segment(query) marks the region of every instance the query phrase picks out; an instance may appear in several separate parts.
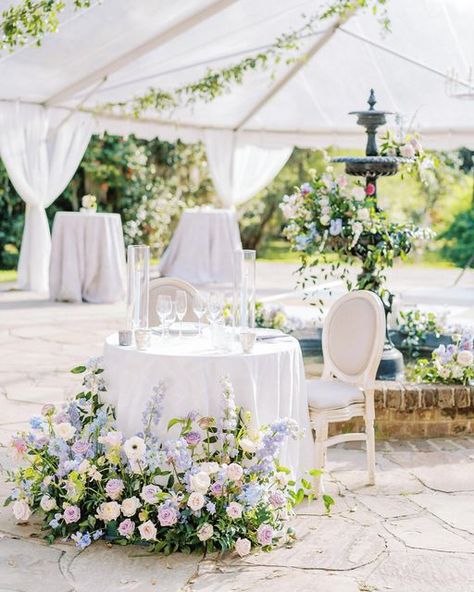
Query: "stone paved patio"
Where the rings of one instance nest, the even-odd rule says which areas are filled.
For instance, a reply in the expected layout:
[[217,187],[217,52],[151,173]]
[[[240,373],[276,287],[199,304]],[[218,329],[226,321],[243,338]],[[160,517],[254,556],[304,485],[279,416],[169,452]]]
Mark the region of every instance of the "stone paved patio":
[[[41,540],[38,524],[16,525],[8,508],[0,507],[0,592],[26,591],[77,592],[87,591],[188,592],[300,591],[331,592],[474,592],[474,436],[455,439],[382,441],[377,444],[377,486],[365,486],[365,455],[356,443],[330,450],[327,488],[336,500],[331,516],[324,516],[320,503],[302,504],[294,520],[299,539],[292,549],[283,548],[269,554],[257,553],[246,559],[190,556],[154,557],[136,548],[114,547],[99,543],[81,552],[69,543],[59,543],[49,546]],[[75,380],[67,371],[90,355],[99,354],[104,336],[117,328],[123,313],[123,305],[78,305],[51,303],[27,293],[10,292],[0,294],[0,441],[6,443],[14,431],[25,426],[28,418],[39,411],[44,402],[59,402],[74,392]],[[0,449],[0,459],[4,468],[11,466],[5,449]],[[8,486],[2,481],[0,485],[0,498],[7,496]]]

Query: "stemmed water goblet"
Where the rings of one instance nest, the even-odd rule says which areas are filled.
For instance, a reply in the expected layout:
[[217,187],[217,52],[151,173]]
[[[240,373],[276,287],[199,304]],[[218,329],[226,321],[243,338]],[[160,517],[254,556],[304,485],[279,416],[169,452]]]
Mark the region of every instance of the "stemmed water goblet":
[[165,322],[167,336],[168,335],[169,337],[170,333],[170,328],[175,322],[177,317],[176,308],[176,302],[172,300],[171,303],[171,309],[169,314]]
[[198,320],[198,334],[201,335],[201,319],[204,315],[206,311],[206,304],[204,299],[201,294],[196,294],[193,298],[193,313],[197,316]]
[[224,301],[222,293],[218,292],[211,292],[209,296],[208,312],[211,324],[215,325],[223,313]]
[[157,299],[156,310],[161,322],[161,334],[163,338],[165,335],[165,319],[171,314],[172,310],[172,303],[171,296],[163,294],[159,294]]
[[179,338],[182,339],[182,325],[183,319],[187,311],[187,297],[186,292],[182,290],[177,290],[175,298],[175,302],[176,314],[178,318],[180,323],[179,330]]

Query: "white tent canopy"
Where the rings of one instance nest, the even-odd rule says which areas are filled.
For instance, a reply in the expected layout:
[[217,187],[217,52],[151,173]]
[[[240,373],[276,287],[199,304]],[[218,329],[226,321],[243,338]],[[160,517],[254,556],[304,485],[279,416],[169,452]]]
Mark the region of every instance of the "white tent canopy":
[[[383,35],[378,21],[368,12],[357,12],[345,21],[323,21],[318,31],[304,39],[302,51],[309,59],[288,64],[284,59],[274,71],[252,73],[229,93],[210,103],[200,103],[159,113],[149,112],[136,119],[120,113],[106,116],[96,114],[96,108],[107,103],[131,99],[152,86],[168,90],[199,79],[209,67],[221,68],[272,44],[281,33],[301,27],[304,22],[303,14],[311,15],[327,2],[310,0],[103,0],[77,13],[70,7],[62,13],[60,31],[45,38],[41,47],[28,46],[0,56],[0,154],[11,172],[21,159],[23,180],[19,182],[19,171],[10,177],[22,198],[36,209],[25,229],[30,254],[48,250],[49,235],[40,210],[57,197],[57,188],[72,178],[77,154],[70,154],[60,179],[41,180],[41,198],[32,200],[34,174],[52,175],[57,170],[55,145],[60,134],[62,145],[73,151],[85,145],[92,130],[184,141],[205,141],[211,173],[223,203],[230,205],[246,199],[266,185],[285,163],[293,147],[364,146],[362,131],[347,112],[364,108],[370,87],[376,88],[379,107],[399,114],[404,122],[422,134],[425,145],[435,148],[474,147],[474,102],[457,100],[446,92],[447,73],[455,69],[468,88],[468,69],[474,62],[474,2],[470,0],[390,0],[387,6],[393,32]],[[35,159],[21,156],[25,141],[7,144],[5,137],[13,138],[9,116],[14,103],[19,114],[18,133],[25,138],[43,121],[41,136],[43,145],[40,170]],[[36,273],[31,257],[23,256],[24,276],[23,286],[44,289],[46,280],[44,271]],[[42,105],[44,116],[38,115],[38,109],[27,109],[27,105]],[[12,0],[0,0],[0,9],[8,7]],[[81,140],[72,138],[80,132]]]

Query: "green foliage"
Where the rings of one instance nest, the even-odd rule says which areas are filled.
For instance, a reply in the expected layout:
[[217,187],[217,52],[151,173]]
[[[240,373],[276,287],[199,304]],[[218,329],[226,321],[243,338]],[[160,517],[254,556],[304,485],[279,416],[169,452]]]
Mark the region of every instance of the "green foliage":
[[413,309],[399,312],[399,330],[403,337],[401,345],[407,352],[409,356],[415,357],[419,355],[419,349],[425,342],[429,334],[434,334],[437,338],[441,334],[443,327],[436,314],[432,312],[424,313],[417,309]]
[[446,242],[442,249],[442,254],[448,259],[452,261],[460,267],[470,266],[474,268],[474,206],[471,206],[469,210],[462,212],[456,216],[453,222],[450,226],[441,236]]
[[[212,195],[212,186],[208,172],[204,149],[201,144],[187,145],[180,142],[173,144],[156,140],[148,141],[129,136],[125,138],[105,134],[101,136],[93,136],[80,165],[72,180],[61,196],[46,210],[51,225],[57,211],[79,210],[81,198],[86,192],[98,196],[98,211],[117,212],[122,216],[126,243],[140,242],[150,245],[158,256],[171,236],[177,219],[183,208],[210,202]],[[0,268],[14,268],[17,263],[24,221],[25,206],[8,179],[5,168],[0,162],[0,263]]]
[[[24,0],[10,7],[2,12],[2,19],[0,23],[0,49],[6,49],[13,50],[17,47],[33,42],[39,46],[45,35],[58,31],[59,22],[58,15],[66,8],[66,0]],[[92,0],[72,0],[75,10],[89,8]]]

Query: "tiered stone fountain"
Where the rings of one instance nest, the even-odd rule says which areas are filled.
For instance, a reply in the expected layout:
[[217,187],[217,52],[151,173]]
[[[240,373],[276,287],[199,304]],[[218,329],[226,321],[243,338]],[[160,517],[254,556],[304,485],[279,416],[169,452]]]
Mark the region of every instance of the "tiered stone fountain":
[[[375,193],[372,198],[377,199],[377,177],[395,175],[398,171],[399,165],[405,162],[409,162],[409,159],[393,156],[379,156],[376,138],[377,129],[386,123],[386,115],[390,115],[390,112],[375,110],[376,98],[372,88],[368,101],[369,109],[364,111],[356,111],[349,114],[357,116],[357,124],[365,128],[367,135],[366,155],[362,157],[342,157],[334,158],[332,162],[345,163],[346,174],[353,176],[365,177],[366,185],[372,184],[375,188]],[[395,348],[391,341],[387,328],[386,341],[383,357],[376,377],[381,380],[399,380],[403,378],[404,365],[402,353]],[[385,300],[384,305],[387,316],[391,309],[393,295],[387,292],[388,296]],[[363,253],[356,253],[360,257],[363,261]],[[365,274],[371,270],[364,269]],[[374,241],[378,240],[374,236]]]

